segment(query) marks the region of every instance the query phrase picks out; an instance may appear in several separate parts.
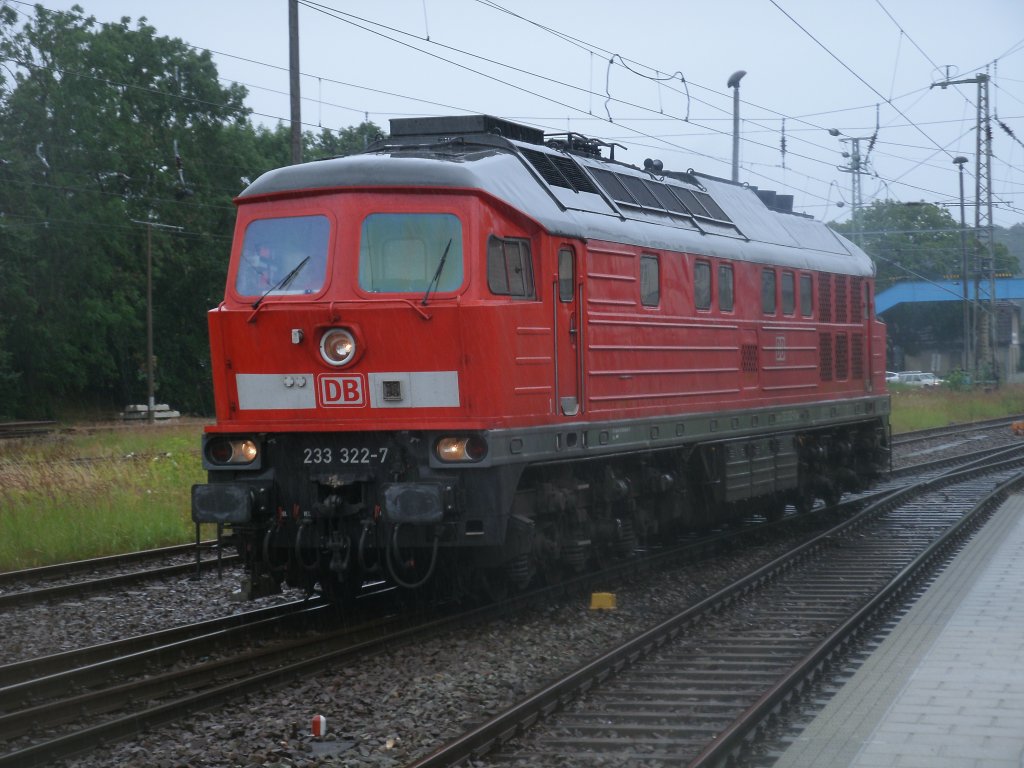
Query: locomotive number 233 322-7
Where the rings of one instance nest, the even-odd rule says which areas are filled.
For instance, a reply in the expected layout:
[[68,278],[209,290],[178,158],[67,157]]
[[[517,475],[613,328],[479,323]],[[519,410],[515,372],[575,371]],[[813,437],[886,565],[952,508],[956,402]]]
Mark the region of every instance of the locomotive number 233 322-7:
[[389,449],[384,446],[375,450],[366,447],[358,448],[331,448],[306,448],[303,452],[303,463],[307,465],[352,464],[384,463]]

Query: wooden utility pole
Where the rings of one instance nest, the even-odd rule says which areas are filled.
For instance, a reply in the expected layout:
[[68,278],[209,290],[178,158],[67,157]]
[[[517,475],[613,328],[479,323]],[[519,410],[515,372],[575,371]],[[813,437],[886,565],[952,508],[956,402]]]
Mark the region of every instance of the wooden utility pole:
[[289,42],[290,66],[291,146],[291,163],[296,164],[302,163],[301,97],[300,92],[299,43],[298,8],[298,0],[289,0]]
[[147,273],[146,286],[146,299],[147,311],[146,315],[147,339],[146,365],[147,369],[147,419],[149,423],[153,423],[155,410],[155,381],[154,358],[153,323],[153,304],[152,231],[153,227],[174,231],[183,231],[184,227],[132,219],[132,223],[147,227],[146,269]]

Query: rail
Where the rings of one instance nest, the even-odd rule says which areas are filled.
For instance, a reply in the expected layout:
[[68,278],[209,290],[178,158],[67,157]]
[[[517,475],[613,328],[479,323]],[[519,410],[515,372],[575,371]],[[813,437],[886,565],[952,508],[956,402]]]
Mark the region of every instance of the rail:
[[56,421],[11,421],[9,422],[0,422],[0,439],[11,439],[40,436],[48,434],[52,432],[56,429]]

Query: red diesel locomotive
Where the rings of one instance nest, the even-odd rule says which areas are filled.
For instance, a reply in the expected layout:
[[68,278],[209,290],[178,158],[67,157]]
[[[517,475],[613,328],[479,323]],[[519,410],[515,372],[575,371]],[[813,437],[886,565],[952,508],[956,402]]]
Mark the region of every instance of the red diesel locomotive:
[[456,594],[521,588],[534,577],[573,572],[676,532],[713,526],[756,512],[772,517],[861,486],[889,463],[884,325],[873,314],[873,264],[862,250],[818,221],[792,212],[792,199],[697,173],[668,171],[652,160],[642,169],[613,160],[615,146],[570,133],[547,137],[538,130],[488,116],[392,120],[390,137],[358,155],[281,168],[261,176],[240,195],[225,298],[209,317],[217,421],[204,434],[202,454],[209,481],[192,488],[192,519],[228,528],[246,563],[245,595],[256,596],[279,589],[282,582],[346,599],[371,580]]

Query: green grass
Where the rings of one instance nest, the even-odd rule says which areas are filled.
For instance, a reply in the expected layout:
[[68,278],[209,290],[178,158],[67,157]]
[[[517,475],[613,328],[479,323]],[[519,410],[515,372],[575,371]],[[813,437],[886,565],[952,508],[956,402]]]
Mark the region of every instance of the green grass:
[[161,424],[79,429],[50,437],[0,442],[0,571],[10,570],[186,542],[195,538],[190,515],[190,490],[193,483],[205,481],[198,454],[201,424]]
[[894,434],[929,428],[1024,414],[1024,386],[1005,386],[989,392],[977,391],[958,391],[942,387],[926,389],[891,384],[889,388],[892,398],[891,424]]
[[[190,518],[190,491],[192,484],[206,481],[198,453],[202,428],[201,422],[107,427],[80,427],[41,439],[0,441],[0,571],[16,569],[188,542],[194,539],[194,527]],[[945,389],[925,390],[892,386],[892,425],[895,433],[1024,413],[1024,387],[1004,387],[994,392],[961,392]]]

